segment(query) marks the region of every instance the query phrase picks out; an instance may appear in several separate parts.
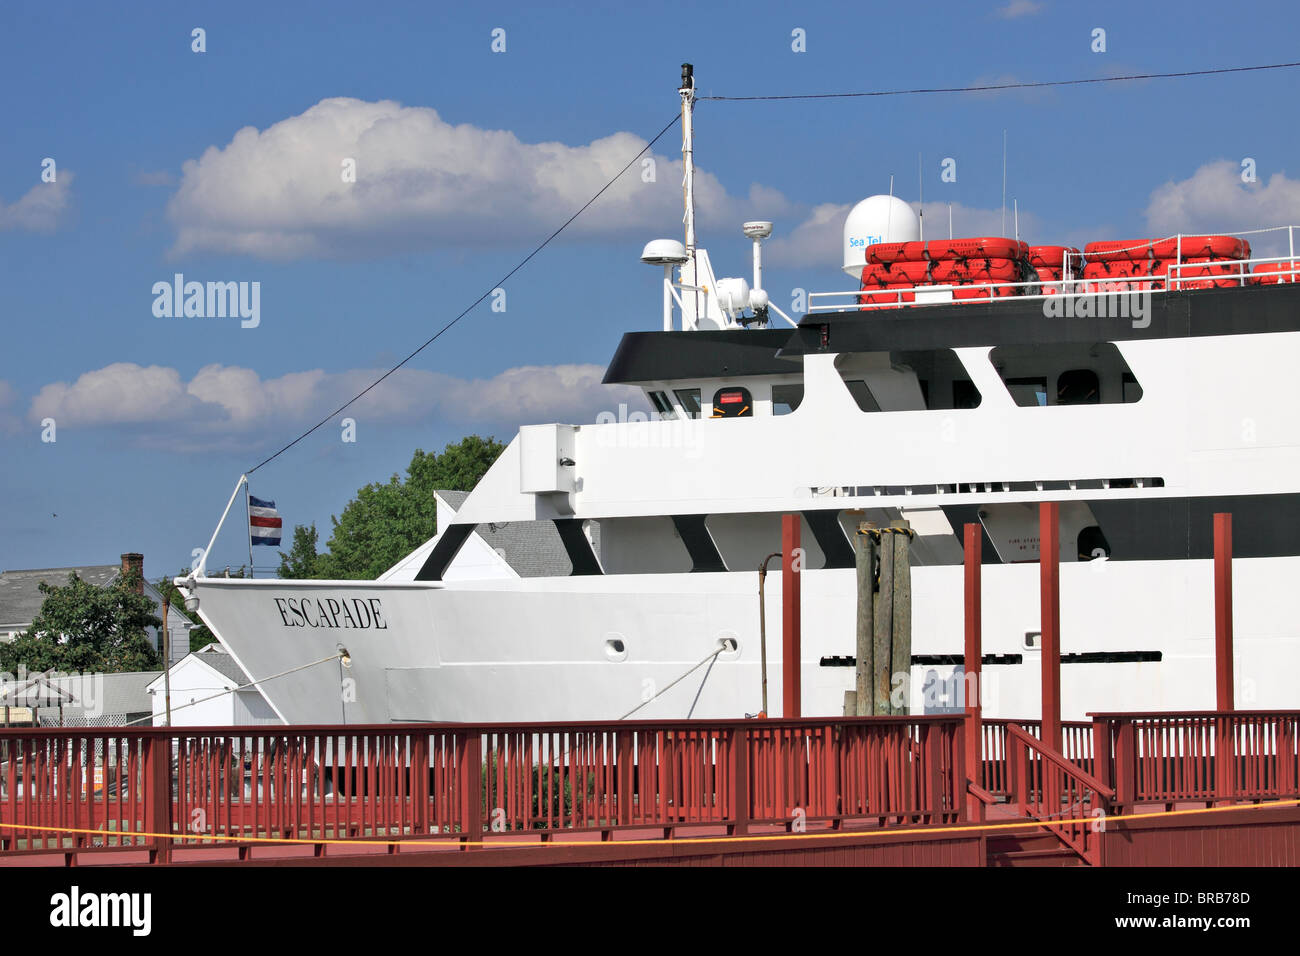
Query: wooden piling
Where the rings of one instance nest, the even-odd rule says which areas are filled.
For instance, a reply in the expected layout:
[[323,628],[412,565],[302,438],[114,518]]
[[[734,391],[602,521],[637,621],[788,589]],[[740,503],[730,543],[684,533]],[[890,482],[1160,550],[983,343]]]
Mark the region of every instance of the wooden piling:
[[894,616],[893,612],[895,552],[888,532],[880,531],[878,590],[874,608],[873,666],[874,676],[873,715],[890,715],[891,665],[891,651]]
[[873,527],[870,523],[862,522],[854,538],[857,576],[856,650],[856,673],[855,716],[865,716],[874,714],[874,631],[875,579],[874,568],[876,547],[871,531]]
[[911,691],[911,659],[912,653],[911,624],[910,523],[905,520],[891,521],[891,527],[901,530],[888,535],[894,555],[892,609],[891,648],[891,682],[901,679],[903,692],[901,704],[894,705],[891,699],[891,713],[906,714],[910,711]]

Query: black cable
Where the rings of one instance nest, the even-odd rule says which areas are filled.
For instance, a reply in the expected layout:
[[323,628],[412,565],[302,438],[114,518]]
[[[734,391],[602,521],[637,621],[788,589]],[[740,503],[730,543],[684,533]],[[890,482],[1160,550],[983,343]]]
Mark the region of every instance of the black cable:
[[923,88],[881,91],[753,96],[699,96],[699,100],[732,101],[803,100],[841,98],[874,97],[942,93],[961,93],[1065,86],[1129,81],[1147,79],[1176,78],[1292,68],[1300,66],[1300,61],[1275,64],[1166,73],[1137,74],[1111,77],[1054,81],[1024,82],[977,86],[941,88]]
[[451,328],[507,281],[571,224],[605,192],[665,134],[681,119],[679,113],[666,125],[612,178],[567,220],[554,231],[506,274],[458,315],[447,323],[425,342],[364,389],[312,427],[259,463],[244,473],[249,475],[275,459],[327,423],[401,368]]

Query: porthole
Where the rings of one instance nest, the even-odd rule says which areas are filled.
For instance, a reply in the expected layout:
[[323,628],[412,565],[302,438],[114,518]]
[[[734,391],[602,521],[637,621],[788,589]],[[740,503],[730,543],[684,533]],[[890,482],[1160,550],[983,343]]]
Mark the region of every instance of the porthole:
[[606,658],[613,662],[621,662],[626,660],[628,655],[627,645],[625,640],[621,634],[613,633],[608,634],[604,643],[604,651]]

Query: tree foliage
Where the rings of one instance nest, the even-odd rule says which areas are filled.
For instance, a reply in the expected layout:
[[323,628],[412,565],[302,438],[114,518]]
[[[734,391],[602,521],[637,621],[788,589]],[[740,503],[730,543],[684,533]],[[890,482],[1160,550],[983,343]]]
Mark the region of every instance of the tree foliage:
[[280,578],[374,579],[433,535],[436,530],[435,490],[472,490],[506,447],[495,439],[473,435],[448,445],[440,455],[416,449],[403,480],[395,473],[387,483],[371,483],[361,488],[339,516],[332,518],[333,530],[325,552],[317,553],[318,534],[315,525],[295,527],[290,553],[281,552]]
[[29,628],[13,642],[0,646],[0,669],[13,674],[21,665],[31,672],[51,670],[106,673],[159,669],[161,662],[145,631],[145,627],[159,627],[162,623],[155,615],[152,599],[133,590],[139,579],[138,574],[120,576],[110,587],[101,587],[85,582],[73,572],[64,586],[39,583],[40,592],[45,596],[40,610]]

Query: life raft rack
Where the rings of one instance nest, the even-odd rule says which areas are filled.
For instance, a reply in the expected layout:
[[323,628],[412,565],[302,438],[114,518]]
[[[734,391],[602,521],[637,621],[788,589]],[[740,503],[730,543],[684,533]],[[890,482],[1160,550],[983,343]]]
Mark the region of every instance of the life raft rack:
[[1033,245],[1003,237],[976,237],[872,244],[866,248],[858,301],[862,306],[916,303],[918,291],[935,286],[949,289],[953,300],[986,299],[1005,296],[1211,288],[1300,281],[1300,260],[1259,262],[1252,271],[1250,242],[1230,235],[1182,235],[1163,239],[1111,240],[1087,243],[1083,250],[1063,245]]

